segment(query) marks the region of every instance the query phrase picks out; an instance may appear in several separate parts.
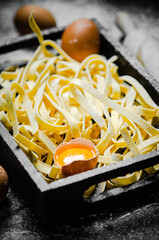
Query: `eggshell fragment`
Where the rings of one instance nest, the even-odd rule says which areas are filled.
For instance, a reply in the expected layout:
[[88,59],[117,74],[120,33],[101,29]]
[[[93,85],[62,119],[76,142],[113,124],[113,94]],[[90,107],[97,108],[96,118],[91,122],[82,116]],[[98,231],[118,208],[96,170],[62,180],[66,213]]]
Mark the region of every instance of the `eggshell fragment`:
[[0,168],[0,202],[1,204],[4,199],[8,191],[8,177],[7,173],[3,167],[1,165]]
[[42,7],[35,5],[26,5],[18,9],[14,17],[14,22],[17,29],[22,35],[24,34],[31,33],[32,31],[29,25],[28,20],[30,15],[33,10],[34,14],[34,18],[37,24],[41,30],[43,29],[50,28],[56,26],[56,22],[54,16],[46,9]]
[[62,165],[60,167],[61,171],[64,176],[70,176],[79,173],[94,169],[97,163],[98,155],[99,155],[98,151],[93,143],[89,140],[82,138],[77,138],[72,140],[68,143],[62,143],[56,148],[54,156],[55,164],[59,166],[58,158],[59,154],[66,150],[66,149],[71,148],[79,147],[84,148],[88,148],[92,150],[94,152],[94,156],[91,158],[90,159],[78,160],[73,161],[68,164]]
[[94,22],[89,19],[85,19],[83,18],[75,21],[68,26],[65,30],[62,35],[62,42],[61,46],[66,53],[70,56],[77,61],[81,62],[82,61],[88,56],[92,54],[98,54],[100,50],[100,36],[99,31],[97,27]]

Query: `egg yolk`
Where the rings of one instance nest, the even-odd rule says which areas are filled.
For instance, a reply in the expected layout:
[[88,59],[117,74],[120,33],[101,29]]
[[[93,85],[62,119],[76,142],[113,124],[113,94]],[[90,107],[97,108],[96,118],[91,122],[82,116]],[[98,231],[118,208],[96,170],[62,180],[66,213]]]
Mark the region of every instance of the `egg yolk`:
[[56,161],[59,166],[61,166],[69,164],[74,161],[83,160],[87,160],[93,158],[95,155],[94,151],[90,148],[78,147],[74,147],[66,149],[57,155]]

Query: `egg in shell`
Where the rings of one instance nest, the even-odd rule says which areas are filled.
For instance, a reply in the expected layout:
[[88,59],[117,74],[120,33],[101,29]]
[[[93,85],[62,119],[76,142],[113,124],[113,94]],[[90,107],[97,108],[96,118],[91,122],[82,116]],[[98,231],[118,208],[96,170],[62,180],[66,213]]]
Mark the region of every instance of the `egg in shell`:
[[50,28],[56,26],[56,22],[54,17],[49,10],[46,9],[40,6],[34,5],[25,5],[18,9],[14,17],[14,22],[17,29],[22,35],[24,34],[31,33],[32,31],[29,25],[28,20],[31,13],[32,12],[34,13],[34,17],[37,24],[41,30],[48,28]]
[[68,143],[66,142],[62,143],[57,147],[55,151],[54,158],[55,163],[59,168],[60,166],[61,173],[65,176],[69,176],[86,171],[91,170],[96,166],[99,153],[92,141],[88,139],[81,138],[77,138],[72,140]]
[[88,56],[92,54],[98,54],[100,50],[100,34],[98,29],[96,25],[92,20],[83,18],[75,21],[70,24],[64,31],[62,35],[62,41],[61,46],[64,51],[71,57],[77,61],[81,62],[82,61]]
[[7,173],[3,167],[1,165],[0,168],[0,202],[1,204],[4,199],[8,191],[8,177]]

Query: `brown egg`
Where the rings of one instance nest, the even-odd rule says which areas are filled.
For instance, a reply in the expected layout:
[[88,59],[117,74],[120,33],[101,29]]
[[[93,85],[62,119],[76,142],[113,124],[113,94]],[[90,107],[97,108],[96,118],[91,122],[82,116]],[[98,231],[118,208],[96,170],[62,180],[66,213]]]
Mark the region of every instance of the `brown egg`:
[[88,19],[78,19],[69,25],[65,30],[62,35],[62,47],[65,52],[74,59],[80,62],[85,59],[85,58],[91,54],[98,54],[100,49],[100,36],[99,31],[97,27],[94,22]]
[[46,9],[42,7],[34,5],[27,5],[18,9],[14,17],[14,22],[18,31],[22,34],[24,34],[31,33],[32,31],[29,25],[28,20],[30,15],[33,10],[34,13],[34,18],[37,24],[41,30],[43,29],[50,28],[56,26],[56,22],[54,16]]
[[8,176],[5,170],[1,165],[0,168],[0,203],[3,201],[8,191]]

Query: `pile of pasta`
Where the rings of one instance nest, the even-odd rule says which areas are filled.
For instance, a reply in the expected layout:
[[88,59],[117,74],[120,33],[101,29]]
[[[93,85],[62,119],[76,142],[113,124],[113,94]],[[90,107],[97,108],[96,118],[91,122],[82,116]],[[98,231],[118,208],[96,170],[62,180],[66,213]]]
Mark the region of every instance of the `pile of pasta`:
[[[52,40],[44,40],[39,29],[36,24],[32,15],[29,21],[33,31],[37,34],[40,44],[26,66],[13,69],[4,70],[0,76],[0,82],[1,86],[0,95],[0,120],[12,135],[14,139],[32,162],[36,168],[48,182],[54,181],[63,177],[58,167],[54,162],[54,152],[57,146],[63,142],[69,142],[71,139],[79,137],[90,139],[96,146],[99,152],[97,168],[107,165],[158,149],[159,137],[159,131],[155,126],[156,122],[158,125],[159,108],[148,93],[138,81],[129,75],[119,76],[118,71],[118,67],[115,63],[117,57],[113,56],[107,60],[104,56],[95,54],[88,57],[81,63],[77,62],[71,58]],[[159,170],[159,164],[150,168],[132,173],[101,183],[101,192],[115,187],[128,185],[141,179],[144,171],[150,174]],[[57,54],[53,54],[52,49],[56,50]]]

